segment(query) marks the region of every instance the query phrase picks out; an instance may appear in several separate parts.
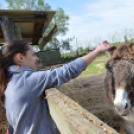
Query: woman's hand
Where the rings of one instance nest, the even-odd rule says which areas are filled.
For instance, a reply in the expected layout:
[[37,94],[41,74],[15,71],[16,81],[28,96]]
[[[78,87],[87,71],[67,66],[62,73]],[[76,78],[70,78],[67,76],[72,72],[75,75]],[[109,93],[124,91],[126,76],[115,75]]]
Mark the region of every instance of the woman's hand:
[[98,53],[100,54],[108,50],[113,47],[108,41],[104,41],[101,45],[100,42],[95,50],[96,51],[100,52]]
[[103,43],[98,45],[96,49],[90,53],[82,57],[86,62],[88,66],[98,55],[99,55],[104,52],[108,50],[113,47],[111,44],[110,45],[108,41],[104,41]]

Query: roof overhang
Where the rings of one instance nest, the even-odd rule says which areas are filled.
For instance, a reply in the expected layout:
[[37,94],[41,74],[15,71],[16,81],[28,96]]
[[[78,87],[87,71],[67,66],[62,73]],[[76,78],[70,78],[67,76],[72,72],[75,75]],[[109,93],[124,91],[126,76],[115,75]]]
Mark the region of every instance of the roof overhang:
[[[18,11],[14,10],[16,11],[10,10],[0,10],[0,19],[3,16],[7,16],[10,21],[12,21],[19,26],[21,34],[23,39],[28,41],[30,44],[34,45],[38,45],[38,43],[39,39],[43,37],[43,33],[44,33],[49,24],[52,19],[52,18],[56,12],[54,11]],[[1,26],[0,27],[0,43],[1,45],[4,41],[5,42],[2,31]]]

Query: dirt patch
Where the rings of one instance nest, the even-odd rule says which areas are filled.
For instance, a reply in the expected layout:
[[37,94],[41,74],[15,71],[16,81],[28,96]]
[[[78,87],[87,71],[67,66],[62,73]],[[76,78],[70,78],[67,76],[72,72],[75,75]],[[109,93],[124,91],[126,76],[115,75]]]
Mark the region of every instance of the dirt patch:
[[100,64],[96,64],[95,66],[101,69],[103,69],[104,68],[102,63],[98,63]]
[[79,104],[84,108],[95,115],[110,126],[119,131],[120,127],[118,119],[118,116],[115,115],[112,109],[107,102],[105,95],[104,86],[105,74],[100,74],[98,75],[93,76],[87,77],[89,76],[79,78],[72,80],[68,83],[66,83],[59,87],[57,88],[59,89],[65,94],[71,98]]

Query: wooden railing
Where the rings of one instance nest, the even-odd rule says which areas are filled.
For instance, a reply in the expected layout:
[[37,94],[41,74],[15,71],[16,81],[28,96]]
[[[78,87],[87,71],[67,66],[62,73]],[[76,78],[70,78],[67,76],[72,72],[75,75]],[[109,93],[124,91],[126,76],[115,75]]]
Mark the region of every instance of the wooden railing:
[[50,88],[52,89],[46,90],[46,97],[48,104],[50,112],[50,113],[58,128],[61,134],[119,134],[117,131],[110,127],[105,123],[89,112],[83,108],[75,102],[65,95],[60,91],[54,88]]

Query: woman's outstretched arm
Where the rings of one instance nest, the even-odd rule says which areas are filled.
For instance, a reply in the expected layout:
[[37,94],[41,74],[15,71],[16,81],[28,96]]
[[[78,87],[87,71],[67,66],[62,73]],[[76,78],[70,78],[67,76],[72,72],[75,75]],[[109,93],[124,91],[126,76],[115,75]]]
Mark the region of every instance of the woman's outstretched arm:
[[[26,87],[33,90],[37,96],[40,96],[43,92],[44,94],[44,90],[52,87],[56,87],[62,84],[70,81],[70,79],[78,77],[80,73],[86,69],[87,65],[89,65],[97,56],[103,52],[104,52],[112,47],[111,45],[107,44],[103,44],[101,45],[100,45],[92,52],[88,54],[87,55],[77,59],[67,64],[66,64],[61,67],[52,70],[33,72],[27,72],[25,77],[27,82],[25,83],[27,84]],[[28,87],[31,86],[33,87]]]
[[114,46],[110,45],[106,40],[103,44],[99,44],[95,50],[88,54],[82,57],[86,62],[88,66],[98,55],[99,55],[104,52],[113,47]]

